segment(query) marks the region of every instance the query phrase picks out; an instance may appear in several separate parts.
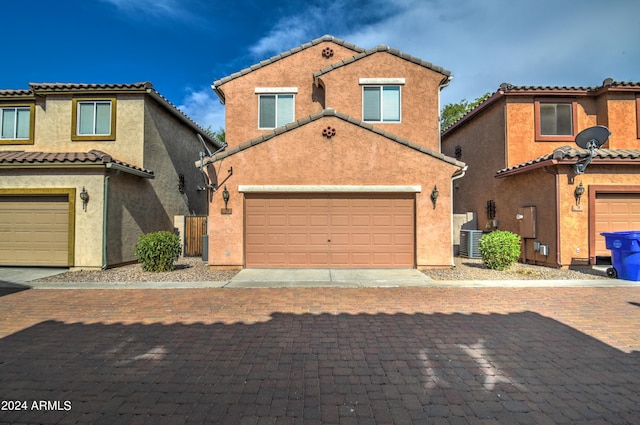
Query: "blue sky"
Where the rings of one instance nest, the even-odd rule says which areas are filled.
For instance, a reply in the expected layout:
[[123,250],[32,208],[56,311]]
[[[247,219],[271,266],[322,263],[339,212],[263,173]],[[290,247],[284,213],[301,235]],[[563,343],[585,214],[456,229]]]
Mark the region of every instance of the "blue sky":
[[474,99],[487,92],[494,92],[503,81],[518,85],[551,85],[596,86],[609,76],[619,81],[640,81],[640,1],[631,0],[308,0],[23,0],[2,2],[2,32],[6,47],[12,38],[16,41],[13,49],[6,51],[0,63],[0,89],[26,89],[29,82],[115,83],[152,82],[158,91],[204,127],[224,127],[224,108],[210,88],[213,81],[326,34],[332,35],[367,49],[384,44],[450,70],[455,78],[442,93],[442,104]]

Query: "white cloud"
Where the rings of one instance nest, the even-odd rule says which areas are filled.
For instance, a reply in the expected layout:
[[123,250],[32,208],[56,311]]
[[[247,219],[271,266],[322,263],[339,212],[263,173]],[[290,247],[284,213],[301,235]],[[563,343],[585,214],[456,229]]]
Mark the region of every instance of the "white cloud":
[[255,45],[251,46],[249,50],[252,55],[257,58],[262,58],[283,52],[288,50],[312,39],[317,37],[315,35],[317,26],[315,24],[322,13],[321,10],[315,7],[309,7],[300,15],[283,17],[273,28],[268,35],[259,40]]
[[558,2],[554,0],[541,0],[537,2],[514,2],[510,0],[486,0],[478,4],[469,0],[453,1],[433,1],[389,0],[399,6],[397,14],[364,27],[356,28],[341,37],[362,47],[369,48],[379,44],[385,44],[450,70],[454,77],[451,85],[442,92],[443,103],[456,102],[463,98],[472,100],[486,92],[494,92],[503,81],[519,85],[548,85],[597,86],[608,76],[615,79],[637,81],[640,56],[637,41],[640,37],[640,28],[635,21],[640,11],[640,3],[617,0],[606,2],[595,0]]
[[177,107],[206,130],[209,126],[213,132],[225,127],[225,110],[219,99],[215,94],[210,87],[206,87],[195,90],[187,89],[188,93],[183,100],[182,104]]
[[185,2],[178,0],[101,0],[114,5],[122,12],[132,15],[142,14],[157,17],[165,17],[188,21],[195,19],[195,17],[185,6]]

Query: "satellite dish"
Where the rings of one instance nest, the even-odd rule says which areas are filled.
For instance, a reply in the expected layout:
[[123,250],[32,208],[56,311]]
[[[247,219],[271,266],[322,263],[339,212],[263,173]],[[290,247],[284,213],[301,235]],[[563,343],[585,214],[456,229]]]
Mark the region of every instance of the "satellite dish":
[[592,148],[597,149],[601,147],[608,139],[611,134],[608,128],[604,126],[595,126],[586,129],[582,131],[576,136],[575,143],[580,147],[584,149],[590,149]]
[[603,126],[594,126],[581,131],[576,137],[575,142],[579,147],[589,150],[589,156],[586,158],[577,162],[574,167],[576,174],[583,174],[586,168],[591,162],[595,154],[595,149],[599,149],[608,139],[611,133],[607,127]]

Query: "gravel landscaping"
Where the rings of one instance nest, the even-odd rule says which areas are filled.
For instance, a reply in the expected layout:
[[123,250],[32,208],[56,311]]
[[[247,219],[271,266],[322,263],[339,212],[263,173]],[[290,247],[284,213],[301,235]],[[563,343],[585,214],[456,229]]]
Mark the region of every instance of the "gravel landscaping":
[[[132,264],[113,268],[102,271],[73,271],[35,280],[35,282],[185,282],[212,281],[229,281],[238,271],[228,271],[212,270],[198,257],[185,257],[178,259],[175,271],[156,273],[143,271],[139,264]],[[487,269],[480,260],[455,257],[455,268],[425,270],[425,274],[435,280],[561,280],[584,279],[607,279],[605,271],[588,268],[577,270],[558,269],[519,263],[512,266],[509,270],[501,271]]]
[[455,268],[427,270],[423,272],[435,280],[565,280],[588,279],[608,279],[604,270],[599,270],[588,267],[580,268],[579,270],[561,269],[527,264],[517,263],[507,270],[501,271],[492,270],[485,267],[482,260],[455,257]]

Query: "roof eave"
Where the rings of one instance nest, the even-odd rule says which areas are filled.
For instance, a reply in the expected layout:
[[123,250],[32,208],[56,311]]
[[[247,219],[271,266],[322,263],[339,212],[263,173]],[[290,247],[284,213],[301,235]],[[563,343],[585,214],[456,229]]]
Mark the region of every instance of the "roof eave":
[[[551,159],[520,167],[500,173],[501,172],[496,173],[495,178],[501,178],[528,172],[537,169],[555,165],[564,166],[573,166],[583,158],[573,158],[569,160],[563,160]],[[591,163],[591,166],[606,165],[640,165],[640,161],[638,159],[628,158],[604,159],[598,158],[594,158]]]
[[111,169],[127,173],[136,176],[148,179],[154,179],[155,177],[154,173],[141,170],[134,169],[123,165],[111,162],[112,163],[106,163],[105,165],[107,169]]
[[316,120],[326,117],[336,117],[342,120],[358,126],[377,134],[399,144],[415,150],[429,156],[447,163],[461,170],[467,166],[465,163],[443,154],[387,132],[379,128],[345,114],[338,112],[330,108],[328,108],[320,112],[315,113],[282,127],[276,128],[271,132],[257,137],[216,155],[207,158],[202,161],[197,161],[195,166],[207,165],[216,162],[269,140],[279,135],[292,130]]
[[505,95],[505,91],[499,90],[492,95],[479,105],[473,109],[457,121],[444,130],[441,135],[442,138],[446,137],[450,134],[454,132],[461,127],[485,110],[495,103],[501,98]]

